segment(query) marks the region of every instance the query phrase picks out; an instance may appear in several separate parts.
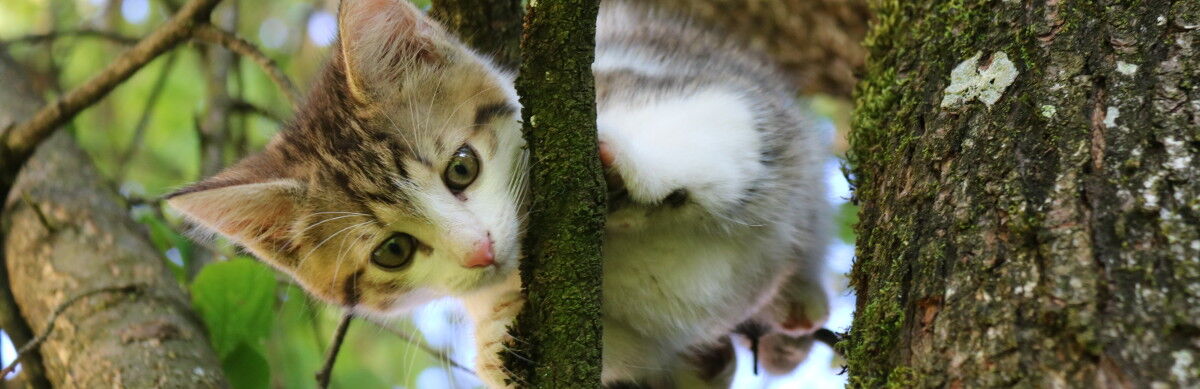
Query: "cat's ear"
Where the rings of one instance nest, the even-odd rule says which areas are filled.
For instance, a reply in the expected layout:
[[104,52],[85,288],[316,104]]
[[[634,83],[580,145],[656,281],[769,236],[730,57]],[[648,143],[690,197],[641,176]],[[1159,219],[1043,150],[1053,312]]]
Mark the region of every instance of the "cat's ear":
[[343,0],[339,7],[338,18],[341,58],[350,88],[359,97],[369,97],[369,85],[393,85],[403,72],[410,71],[413,67],[434,64],[443,61],[448,38],[438,25],[406,0]]
[[227,172],[178,191],[167,196],[166,201],[194,223],[216,232],[245,247],[263,259],[283,262],[290,245],[290,226],[298,219],[300,202],[304,191],[303,183],[287,178],[275,178],[263,180],[245,180]]

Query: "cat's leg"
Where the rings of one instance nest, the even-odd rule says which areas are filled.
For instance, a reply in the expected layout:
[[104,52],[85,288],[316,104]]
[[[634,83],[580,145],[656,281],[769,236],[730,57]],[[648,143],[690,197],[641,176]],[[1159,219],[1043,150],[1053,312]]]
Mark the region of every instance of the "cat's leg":
[[468,313],[475,325],[476,358],[475,363],[476,374],[486,387],[494,389],[521,387],[518,383],[513,382],[505,368],[501,356],[514,340],[507,330],[522,308],[525,301],[520,291],[519,276],[515,273],[505,283],[462,298]]
[[770,302],[757,313],[752,320],[768,325],[773,332],[779,332],[791,337],[801,337],[810,335],[823,327],[829,316],[830,310],[829,297],[821,275],[823,268],[816,266],[802,266],[785,281]]
[[811,335],[807,335],[796,337],[777,332],[773,332],[760,337],[758,344],[758,362],[761,369],[772,375],[786,375],[795,370],[797,366],[806,359],[816,339]]
[[736,372],[736,357],[730,336],[725,336],[715,344],[700,346],[686,352],[682,355],[680,367],[676,369],[674,379],[676,388],[698,388],[721,389],[729,388]]

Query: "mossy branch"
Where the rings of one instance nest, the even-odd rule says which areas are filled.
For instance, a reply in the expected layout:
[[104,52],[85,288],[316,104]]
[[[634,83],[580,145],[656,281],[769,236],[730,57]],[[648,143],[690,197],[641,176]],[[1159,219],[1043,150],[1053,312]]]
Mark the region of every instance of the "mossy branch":
[[539,0],[528,7],[521,47],[522,63],[517,85],[522,104],[526,138],[530,153],[531,206],[529,232],[524,243],[527,257],[521,263],[521,276],[527,303],[514,325],[514,355],[505,355],[507,369],[517,375],[516,380],[531,388],[600,388],[601,358],[601,248],[606,210],[604,181],[598,154],[594,82],[591,70],[594,55],[595,27],[598,5],[597,0]]

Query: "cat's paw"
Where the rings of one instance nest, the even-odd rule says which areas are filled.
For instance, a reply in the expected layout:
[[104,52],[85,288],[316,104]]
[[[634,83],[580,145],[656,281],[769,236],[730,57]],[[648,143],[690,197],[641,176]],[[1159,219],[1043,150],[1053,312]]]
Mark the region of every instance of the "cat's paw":
[[792,337],[782,333],[771,333],[762,337],[759,341],[759,352],[758,357],[760,365],[769,373],[773,375],[784,375],[792,372],[807,358],[815,339],[811,336]]
[[760,321],[770,323],[776,331],[792,337],[798,337],[810,335],[823,327],[828,318],[830,311],[828,294],[823,286],[816,282],[811,282],[794,278],[782,287],[770,305],[766,307],[757,315]]

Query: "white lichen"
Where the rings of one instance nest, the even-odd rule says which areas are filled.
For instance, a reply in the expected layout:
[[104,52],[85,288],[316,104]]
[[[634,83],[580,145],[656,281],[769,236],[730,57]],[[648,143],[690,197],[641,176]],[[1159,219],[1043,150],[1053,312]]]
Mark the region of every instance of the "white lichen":
[[1056,107],[1052,105],[1041,105],[1041,116],[1048,118],[1052,118],[1056,113]]
[[1189,384],[1194,373],[1191,372],[1191,366],[1193,362],[1193,357],[1191,353],[1185,350],[1181,350],[1172,353],[1171,356],[1175,359],[1171,369],[1171,374],[1181,386],[1185,386]]
[[1116,126],[1116,119],[1119,117],[1120,113],[1118,108],[1110,106],[1106,110],[1106,114],[1104,120],[1105,127],[1112,128]]
[[1150,176],[1147,180],[1143,182],[1143,191],[1142,195],[1143,205],[1145,209],[1150,210],[1158,209],[1159,205],[1159,197],[1157,192],[1159,184],[1163,178],[1163,174],[1161,171]]
[[1116,70],[1120,73],[1127,76],[1135,75],[1139,67],[1139,65],[1127,63],[1122,61],[1117,62]]
[[956,107],[968,103],[976,98],[990,108],[1001,98],[1007,87],[1013,83],[1019,73],[1014,64],[1004,52],[998,52],[992,55],[991,63],[982,69],[978,63],[982,56],[982,51],[978,53],[957,65],[952,71],[950,77],[950,85],[944,89],[944,96],[940,106],[944,108]]
[[1163,140],[1168,157],[1166,164],[1167,167],[1178,172],[1186,172],[1192,168],[1192,156],[1187,150],[1183,141],[1172,137],[1167,137]]

